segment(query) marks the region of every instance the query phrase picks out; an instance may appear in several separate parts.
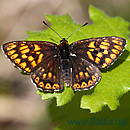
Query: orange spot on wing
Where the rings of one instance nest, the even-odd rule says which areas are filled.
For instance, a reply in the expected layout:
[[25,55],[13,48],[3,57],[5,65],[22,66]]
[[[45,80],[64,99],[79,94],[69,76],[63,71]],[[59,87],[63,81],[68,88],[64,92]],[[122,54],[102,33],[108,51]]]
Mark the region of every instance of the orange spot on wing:
[[59,84],[54,84],[52,87],[52,89],[56,90],[54,89],[60,89],[60,88]]
[[95,60],[96,63],[98,64],[100,62],[100,58],[96,57]]
[[80,77],[81,77],[85,76],[83,74],[83,72],[79,72]]
[[11,55],[15,53],[16,51],[17,50],[12,50],[8,52],[8,55]]
[[42,61],[43,55],[44,54],[40,54],[38,59],[37,63],[40,63]]
[[26,54],[23,54],[22,57],[24,59],[28,58],[27,57]]
[[30,56],[28,57],[28,61],[33,61],[34,59],[34,57]]
[[34,50],[34,51],[38,51],[42,49],[36,44],[34,44],[35,49]]
[[39,82],[39,84],[38,85],[43,88],[44,88],[44,83],[43,82]]
[[96,42],[94,41],[92,42],[90,42],[88,46],[88,47],[93,48],[95,48],[94,43]]
[[31,64],[34,68],[37,64],[35,63],[37,62],[33,60],[31,63]]
[[116,58],[116,54],[110,54],[110,56],[113,60],[114,59]]
[[108,53],[108,51],[107,50],[103,50],[105,51],[102,53],[107,55]]
[[24,42],[23,44],[22,42],[21,46],[25,46]]
[[89,58],[94,61],[94,59],[90,51],[88,51],[86,52]]
[[103,55],[100,51],[97,55],[99,58],[103,57]]
[[50,71],[48,74],[49,79],[50,78],[52,77],[52,73]]
[[8,47],[7,48],[8,51],[15,48],[17,45],[15,44],[13,44]]
[[26,46],[23,46],[18,49],[20,50],[27,49],[28,48],[27,44]]
[[87,83],[86,82],[82,82],[81,87],[82,88],[86,88],[87,87]]
[[106,49],[107,51],[108,47],[109,46],[100,45],[101,50],[102,49]]
[[80,87],[81,86],[77,83],[76,82],[73,86],[74,89],[79,89]]
[[44,72],[45,70],[43,67],[41,71]]
[[25,67],[25,71],[30,72],[31,72],[31,70],[28,66],[26,69]]
[[43,75],[44,80],[46,78],[47,74],[45,72]]
[[95,49],[90,49],[88,50],[93,52],[94,50]]
[[90,68],[86,67],[86,70],[89,71],[89,69]]
[[109,64],[113,61],[109,58],[105,58],[105,62],[108,64]]
[[49,83],[48,82],[45,86],[46,89],[51,89],[51,84]]
[[33,76],[34,79],[36,76],[36,74],[31,75]]
[[116,54],[119,54],[119,51],[115,49],[112,49],[112,52]]
[[78,79],[78,75],[76,75],[76,79]]
[[24,50],[23,51],[22,49],[21,54],[27,53],[31,50],[29,48]]
[[88,77],[89,77],[89,75],[86,71],[85,73],[85,76]]
[[21,62],[23,63],[19,64],[21,68],[25,68],[27,65],[27,63],[25,62]]
[[18,64],[22,61],[20,60],[22,59],[19,58],[15,59],[14,63],[15,62],[17,64]]
[[102,68],[108,67],[107,66],[107,64],[105,63],[103,63]]
[[123,49],[119,46],[118,45],[114,45],[114,49],[115,48],[119,50],[121,50]]
[[101,42],[101,44],[108,46],[109,46],[111,45],[107,42]]
[[91,80],[88,81],[88,86],[91,86],[93,83],[93,81]]
[[53,74],[53,80],[57,79],[56,78],[55,74],[54,76]]
[[10,46],[16,45],[13,43],[14,42],[7,44]]
[[39,52],[36,52],[36,54],[40,54],[42,52],[37,51]]
[[96,78],[93,74],[92,79],[94,81],[96,81]]
[[40,79],[39,77],[36,77],[35,80],[36,83],[38,83]]
[[122,42],[118,41],[120,39],[117,38],[114,40],[111,41],[119,45],[122,45]]
[[11,56],[11,59],[14,59],[18,57],[18,54],[15,54]]

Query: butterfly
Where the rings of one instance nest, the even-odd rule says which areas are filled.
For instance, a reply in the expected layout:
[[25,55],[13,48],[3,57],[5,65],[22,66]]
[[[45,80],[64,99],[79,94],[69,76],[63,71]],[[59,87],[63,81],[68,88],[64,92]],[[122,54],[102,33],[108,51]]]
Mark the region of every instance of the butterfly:
[[[31,78],[34,83],[38,88],[39,89],[43,91],[59,91],[63,89],[64,84],[64,82],[66,86],[71,86],[73,90],[77,91],[78,90],[88,90],[94,87],[99,81],[101,77],[100,73],[99,68],[105,68],[109,66],[114,63],[114,62],[121,54],[125,48],[126,44],[126,40],[124,38],[113,36],[102,37],[94,38],[84,39],[74,42],[69,45],[67,40],[66,39],[61,37],[59,34],[43,21],[44,24],[46,25],[56,33],[63,40],[61,40],[59,45],[56,44],[51,42],[43,41],[16,41],[10,42],[3,44],[2,48],[5,54],[10,60],[13,63],[19,68],[26,72],[26,73],[31,74]],[[88,25],[87,21],[86,23],[79,28],[79,29],[82,27]],[[68,39],[73,33],[67,38]]]

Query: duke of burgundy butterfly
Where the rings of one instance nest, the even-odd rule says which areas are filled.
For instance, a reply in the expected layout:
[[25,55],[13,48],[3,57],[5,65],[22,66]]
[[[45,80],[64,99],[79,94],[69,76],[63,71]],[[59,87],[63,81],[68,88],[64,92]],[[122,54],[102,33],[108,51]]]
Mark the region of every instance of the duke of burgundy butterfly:
[[107,67],[114,63],[115,60],[120,56],[126,45],[126,41],[124,38],[113,36],[102,37],[94,38],[84,39],[74,42],[69,45],[67,39],[78,30],[88,24],[87,22],[75,31],[67,38],[63,38],[53,29],[44,21],[42,22],[56,33],[61,39],[60,44],[58,45],[54,43],[45,41],[14,41],[3,44],[2,48],[5,54],[10,60],[13,63],[19,68],[26,72],[26,73],[31,74],[31,78],[34,83],[40,90],[45,91],[58,91],[62,90],[64,85],[63,82],[64,82],[66,86],[71,86],[73,90],[88,90],[95,86],[99,81],[101,76],[100,72],[98,68],[102,68],[102,69]]

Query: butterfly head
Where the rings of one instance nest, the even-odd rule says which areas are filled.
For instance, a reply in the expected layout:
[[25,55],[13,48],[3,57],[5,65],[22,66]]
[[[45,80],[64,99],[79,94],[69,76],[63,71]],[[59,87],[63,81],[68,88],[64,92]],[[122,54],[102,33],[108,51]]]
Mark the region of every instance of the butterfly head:
[[63,37],[61,41],[60,39],[60,43],[67,42],[68,44],[68,41],[64,38]]
[[68,41],[64,38],[60,41],[59,50],[61,58],[62,59],[68,59],[69,57],[69,46]]

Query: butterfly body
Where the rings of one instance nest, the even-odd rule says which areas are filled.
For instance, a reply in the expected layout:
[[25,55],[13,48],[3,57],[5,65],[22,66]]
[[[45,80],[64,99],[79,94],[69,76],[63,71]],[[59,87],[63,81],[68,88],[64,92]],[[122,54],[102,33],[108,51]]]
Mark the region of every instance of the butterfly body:
[[61,58],[62,59],[68,59],[69,57],[70,52],[69,47],[68,41],[64,40],[66,39],[64,37],[63,40],[60,41],[59,50]]
[[73,90],[86,90],[90,89],[96,85],[99,81],[101,76],[100,72],[98,68],[105,68],[109,66],[120,56],[126,45],[126,40],[123,38],[119,37],[109,36],[110,37],[105,37],[93,38],[85,39],[74,42],[69,45],[66,39],[64,38],[61,40],[59,46],[54,43],[49,42],[45,41],[16,41],[5,43],[2,47],[3,50],[6,56],[18,67],[23,70],[27,73],[31,74],[32,81],[35,83],[38,88],[44,91],[59,91],[63,89],[63,82],[64,82],[66,86],[71,86]]

